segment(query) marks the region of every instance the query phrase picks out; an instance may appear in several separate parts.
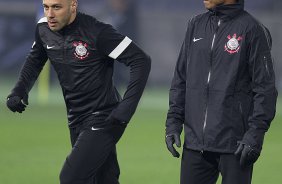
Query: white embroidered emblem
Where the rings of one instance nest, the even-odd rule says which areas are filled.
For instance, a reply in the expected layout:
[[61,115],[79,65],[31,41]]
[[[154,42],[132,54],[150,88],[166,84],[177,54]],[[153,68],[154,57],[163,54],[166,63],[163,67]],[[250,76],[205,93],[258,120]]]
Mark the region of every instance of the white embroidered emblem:
[[232,38],[229,34],[227,37],[229,40],[225,45],[225,51],[229,52],[231,54],[238,53],[240,49],[240,43],[239,43],[242,39],[242,37],[241,36],[237,37],[237,34],[234,34]]
[[75,42],[74,41],[73,46],[75,46],[75,51],[74,55],[79,59],[82,60],[88,57],[89,53],[87,49],[88,46],[87,43],[84,43],[81,41],[77,42]]

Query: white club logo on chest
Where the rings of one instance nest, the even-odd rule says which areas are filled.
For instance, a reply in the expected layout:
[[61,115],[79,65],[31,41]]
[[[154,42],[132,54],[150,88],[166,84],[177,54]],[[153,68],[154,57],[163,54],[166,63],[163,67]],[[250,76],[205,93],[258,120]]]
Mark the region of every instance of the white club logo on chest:
[[88,57],[89,53],[87,49],[88,46],[87,43],[81,42],[83,41],[77,41],[79,42],[74,42],[73,45],[75,47],[75,51],[74,53],[75,57],[81,60],[82,60]]
[[242,37],[240,36],[237,37],[237,34],[235,34],[231,37],[229,34],[227,37],[229,39],[227,43],[225,45],[225,51],[226,51],[231,54],[238,53],[240,49],[240,42],[242,39]]
[[231,38],[227,43],[227,47],[231,50],[235,50],[239,47],[239,43],[237,39],[233,38]]

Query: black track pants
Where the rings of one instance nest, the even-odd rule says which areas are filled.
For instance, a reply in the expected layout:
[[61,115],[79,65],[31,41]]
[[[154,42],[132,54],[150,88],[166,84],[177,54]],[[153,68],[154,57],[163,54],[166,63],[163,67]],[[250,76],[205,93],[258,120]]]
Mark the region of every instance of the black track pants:
[[183,151],[181,167],[181,184],[216,184],[220,172],[222,176],[222,184],[251,184],[253,166],[244,169],[240,168],[239,161],[234,154],[226,154],[210,152],[203,152],[195,151],[184,148]]
[[120,173],[117,159],[116,150],[116,144],[122,135],[124,131],[125,127],[124,125],[112,125],[101,129],[96,129],[92,130],[92,126],[88,126],[82,130],[76,129],[70,129],[71,136],[71,140],[73,147],[71,152],[66,159],[60,174],[60,184],[118,184],[119,173]]

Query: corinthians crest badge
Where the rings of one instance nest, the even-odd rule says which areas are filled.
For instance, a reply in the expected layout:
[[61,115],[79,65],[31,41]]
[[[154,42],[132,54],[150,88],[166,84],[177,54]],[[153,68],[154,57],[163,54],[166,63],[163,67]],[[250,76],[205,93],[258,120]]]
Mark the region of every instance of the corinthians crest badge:
[[75,51],[74,53],[75,57],[81,60],[82,60],[88,57],[89,53],[87,49],[88,46],[87,43],[83,43],[82,41],[77,41],[79,42],[74,42],[73,45],[75,47]]
[[242,37],[240,36],[237,37],[237,34],[234,34],[231,38],[231,35],[229,35],[226,37],[230,40],[225,44],[225,51],[226,51],[231,54],[238,53],[240,49],[240,42],[242,39]]

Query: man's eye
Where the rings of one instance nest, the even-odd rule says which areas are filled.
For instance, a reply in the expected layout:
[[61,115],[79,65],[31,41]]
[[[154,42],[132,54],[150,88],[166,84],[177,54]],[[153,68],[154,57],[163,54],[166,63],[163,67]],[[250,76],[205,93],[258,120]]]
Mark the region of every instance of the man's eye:
[[43,10],[48,10],[50,8],[46,6],[42,7],[45,9]]
[[54,9],[57,10],[61,9],[61,7],[59,6],[54,6]]

